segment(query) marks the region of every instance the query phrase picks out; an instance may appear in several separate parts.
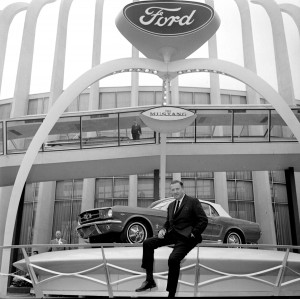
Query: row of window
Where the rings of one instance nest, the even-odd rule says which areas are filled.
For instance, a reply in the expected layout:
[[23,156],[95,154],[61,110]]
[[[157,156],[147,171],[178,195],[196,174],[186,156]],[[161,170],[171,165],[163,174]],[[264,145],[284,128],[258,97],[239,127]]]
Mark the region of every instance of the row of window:
[[[119,91],[117,92],[103,92],[99,93],[99,98],[98,109],[105,109],[127,107],[131,106],[131,91]],[[209,93],[201,92],[187,92],[179,91],[179,104],[184,105],[189,105],[210,104],[211,102]],[[29,99],[27,115],[43,114],[47,114],[49,102],[49,97],[39,97],[41,98]],[[162,91],[139,91],[138,106],[154,105],[162,103]],[[67,112],[85,111],[89,110],[89,93],[83,93],[74,99],[74,101],[69,106],[66,111]],[[246,104],[246,97],[238,95],[222,94],[221,97],[222,104]],[[11,107],[11,103],[0,105],[0,120],[10,118]]]

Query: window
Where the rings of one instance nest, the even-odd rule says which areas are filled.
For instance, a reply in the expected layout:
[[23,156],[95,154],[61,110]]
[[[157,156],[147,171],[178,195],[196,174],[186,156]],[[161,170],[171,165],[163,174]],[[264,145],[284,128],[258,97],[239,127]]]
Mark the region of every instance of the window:
[[42,114],[46,114],[48,110],[48,107],[49,99],[47,96],[46,98],[42,98],[30,99],[28,105],[28,110],[27,114],[29,115]]
[[10,118],[11,106],[11,104],[2,104],[4,105],[0,105],[0,120],[2,120]]
[[186,193],[197,198],[205,200],[210,200],[214,201],[215,197],[214,190],[214,177],[212,172],[195,172],[197,173],[185,172],[187,173],[182,173],[181,177],[183,182]]
[[102,207],[108,207],[116,205],[124,205],[124,206],[128,205],[129,183],[129,177],[110,177],[108,178],[100,178],[96,179],[95,202],[95,208]]
[[82,192],[83,186],[83,180],[71,180],[69,181],[58,181],[56,185],[56,191],[54,211],[53,220],[52,235],[55,235],[56,230],[60,230],[64,239],[66,239],[68,243],[74,244],[78,243],[78,237],[75,229],[77,225],[77,218],[81,211]]
[[253,191],[253,187],[252,176],[251,172],[227,172],[227,185],[228,193],[229,213],[231,217],[252,221],[255,222],[254,196]]

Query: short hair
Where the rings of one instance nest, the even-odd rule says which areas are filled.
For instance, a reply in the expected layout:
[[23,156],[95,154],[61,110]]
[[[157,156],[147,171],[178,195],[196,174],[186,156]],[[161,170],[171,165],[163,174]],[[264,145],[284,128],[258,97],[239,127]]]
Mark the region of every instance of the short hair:
[[182,186],[180,187],[183,187],[183,182],[179,180],[172,180],[170,184],[171,185],[178,183]]

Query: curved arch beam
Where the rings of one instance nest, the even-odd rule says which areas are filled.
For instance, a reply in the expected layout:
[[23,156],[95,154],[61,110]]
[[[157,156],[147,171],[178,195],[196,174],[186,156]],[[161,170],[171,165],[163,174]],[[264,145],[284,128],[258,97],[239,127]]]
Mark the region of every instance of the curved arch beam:
[[34,46],[35,42],[35,38],[36,26],[39,14],[43,7],[48,4],[57,1],[55,0],[33,0],[28,7],[26,15],[23,34],[20,55],[15,88],[13,101],[12,106],[11,115],[15,117],[16,116],[21,116],[25,115],[25,107],[28,102],[27,100],[30,88],[32,66]]
[[298,29],[299,35],[300,33],[300,7],[292,4],[286,3],[282,3],[284,4],[279,4],[280,10],[285,13],[286,13],[291,16],[295,23]]
[[54,102],[62,92],[63,90],[64,77],[65,63],[66,50],[67,32],[69,16],[69,13],[73,0],[62,0],[60,5],[58,21],[56,38],[56,42],[54,56],[52,74],[50,92],[48,106],[49,109]]
[[[31,168],[42,144],[57,121],[74,98],[81,92],[96,81],[123,69],[136,68],[145,68],[157,70],[159,76],[169,73],[170,76],[176,77],[179,70],[190,69],[206,69],[228,75],[249,85],[268,100],[282,117],[300,143],[300,124],[283,98],[267,83],[251,71],[232,63],[215,59],[189,59],[177,61],[167,64],[156,60],[146,59],[135,59],[129,58],[116,60],[102,64],[86,72],[71,84],[62,94],[57,100],[47,115],[32,141],[23,159],[19,169],[11,195],[7,215],[4,238],[4,245],[11,245],[12,241],[12,234],[14,227],[16,217],[16,213],[23,188]],[[1,272],[5,274],[9,266],[9,262],[10,252],[3,251],[2,258]]]
[[285,99],[288,104],[294,104],[295,99],[294,92],[293,84],[287,46],[282,16],[278,4],[273,0],[266,1],[264,0],[251,0],[252,3],[260,5],[265,9],[270,19],[272,27],[273,39],[274,42],[275,60],[278,85],[278,90],[281,96]]
[[15,16],[20,12],[26,10],[29,4],[24,2],[18,2],[10,5],[4,8],[4,10],[0,11],[0,46],[1,44],[0,51],[0,94],[1,92],[2,80],[4,64],[6,51],[8,35],[9,29],[12,21]]

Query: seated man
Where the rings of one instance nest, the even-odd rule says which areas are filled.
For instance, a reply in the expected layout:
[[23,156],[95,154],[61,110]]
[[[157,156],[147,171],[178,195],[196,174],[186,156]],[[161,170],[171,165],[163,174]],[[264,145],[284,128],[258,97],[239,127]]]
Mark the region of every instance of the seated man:
[[198,199],[187,196],[185,193],[182,182],[176,180],[171,182],[171,190],[172,194],[175,199],[168,207],[167,214],[167,218],[163,228],[159,232],[157,237],[153,237],[145,240],[143,244],[143,251],[142,266],[146,271],[146,280],[135,292],[139,292],[156,287],[156,284],[153,277],[154,250],[159,247],[174,244],[174,248],[168,259],[169,270],[168,275],[167,290],[169,293],[169,297],[174,297],[176,292],[180,270],[180,263],[185,256],[199,243],[202,241],[202,233],[208,225],[208,219]]

